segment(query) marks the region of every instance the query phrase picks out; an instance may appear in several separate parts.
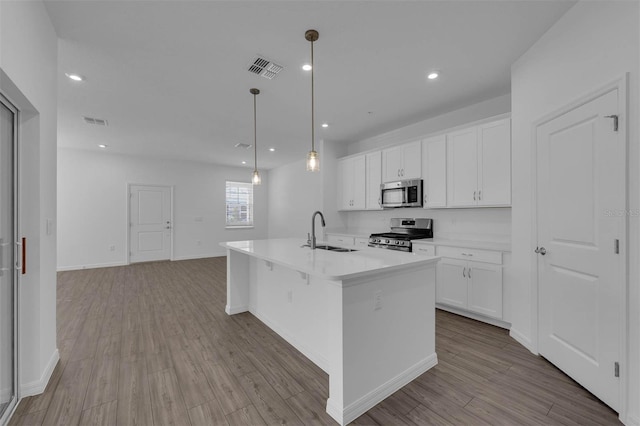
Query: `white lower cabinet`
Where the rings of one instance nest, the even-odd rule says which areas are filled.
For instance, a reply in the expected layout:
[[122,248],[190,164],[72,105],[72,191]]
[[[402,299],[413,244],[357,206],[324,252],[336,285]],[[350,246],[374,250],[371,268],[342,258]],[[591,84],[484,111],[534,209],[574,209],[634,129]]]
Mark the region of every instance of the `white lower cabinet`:
[[[437,267],[436,286],[436,302],[499,320],[503,320],[503,276],[502,253],[484,250],[473,250],[450,247],[438,247],[437,254],[442,257]],[[469,258],[477,259],[482,261],[464,260]]]
[[354,245],[358,247],[368,247],[369,238],[365,237],[355,237],[354,240]]
[[468,289],[468,280],[466,277],[466,262],[454,259],[442,258],[437,266],[436,279],[436,302],[445,304],[463,309],[467,309]]

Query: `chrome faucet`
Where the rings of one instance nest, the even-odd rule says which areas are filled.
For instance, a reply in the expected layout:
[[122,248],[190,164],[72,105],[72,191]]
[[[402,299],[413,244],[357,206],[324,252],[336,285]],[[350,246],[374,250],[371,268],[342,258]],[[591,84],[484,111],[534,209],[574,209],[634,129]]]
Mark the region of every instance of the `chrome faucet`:
[[320,215],[321,219],[321,223],[324,228],[326,226],[324,217],[322,213],[323,212],[317,211],[312,214],[311,224],[312,226],[311,236],[309,237],[309,241],[310,247],[312,250],[316,248],[316,244],[315,225],[315,221],[316,215]]

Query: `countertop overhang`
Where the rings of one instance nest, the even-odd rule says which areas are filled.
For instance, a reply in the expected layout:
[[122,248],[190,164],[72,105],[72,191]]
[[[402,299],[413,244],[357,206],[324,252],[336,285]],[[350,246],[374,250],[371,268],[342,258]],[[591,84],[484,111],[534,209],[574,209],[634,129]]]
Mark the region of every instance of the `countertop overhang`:
[[308,247],[300,247],[306,242],[301,239],[266,239],[264,240],[254,240],[227,242],[220,243],[221,246],[260,259],[320,278],[328,280],[339,281],[364,277],[371,275],[430,265],[435,265],[440,258],[437,256],[427,256],[390,250],[374,248],[359,248],[351,252],[336,252],[319,249],[312,250]]

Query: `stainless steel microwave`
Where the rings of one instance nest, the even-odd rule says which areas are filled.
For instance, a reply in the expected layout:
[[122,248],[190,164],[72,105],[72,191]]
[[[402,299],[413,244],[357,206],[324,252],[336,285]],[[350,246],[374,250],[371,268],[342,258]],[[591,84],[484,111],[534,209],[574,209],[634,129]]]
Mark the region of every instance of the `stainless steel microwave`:
[[414,179],[410,180],[404,180],[385,183],[381,184],[381,207],[386,208],[411,207],[422,207],[423,205],[422,201],[423,183],[422,179]]

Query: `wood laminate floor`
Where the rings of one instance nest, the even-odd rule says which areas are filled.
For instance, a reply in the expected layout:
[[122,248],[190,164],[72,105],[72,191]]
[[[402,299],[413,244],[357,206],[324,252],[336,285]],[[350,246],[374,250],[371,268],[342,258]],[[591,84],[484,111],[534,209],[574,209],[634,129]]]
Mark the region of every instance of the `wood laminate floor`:
[[[226,297],[226,258],[140,264],[121,267],[58,273],[57,310],[58,345],[61,358],[44,393],[22,400],[9,425],[248,425],[281,424],[312,425],[337,424],[324,412],[328,393],[328,377],[325,373],[249,313],[228,317],[224,312]],[[531,425],[593,425],[618,424],[618,415],[545,360],[533,355],[509,337],[505,330],[438,310],[436,330],[438,365],[357,419],[354,423],[372,425]]]

